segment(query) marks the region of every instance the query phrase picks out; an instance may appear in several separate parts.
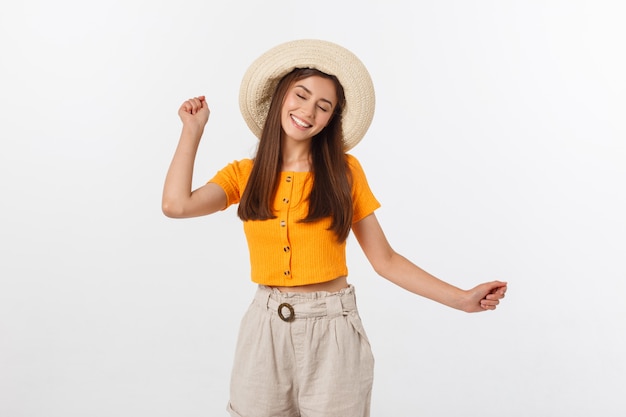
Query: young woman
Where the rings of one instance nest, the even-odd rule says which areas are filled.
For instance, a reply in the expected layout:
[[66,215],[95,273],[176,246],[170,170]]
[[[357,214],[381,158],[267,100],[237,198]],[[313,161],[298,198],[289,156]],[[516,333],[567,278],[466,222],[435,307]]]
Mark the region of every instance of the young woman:
[[247,71],[241,86],[240,107],[247,124],[260,140],[256,156],[229,164],[204,186],[192,191],[192,175],[196,152],[210,111],[204,96],[188,99],[178,110],[183,124],[182,133],[165,181],[162,206],[167,217],[183,218],[211,214],[238,203],[238,215],[242,219],[250,253],[251,279],[259,285],[254,300],[242,321],[231,380],[230,414],[237,417],[322,416],[363,417],[369,415],[374,359],[356,307],[354,287],[348,283],[345,249],[347,235],[352,231],[376,272],[404,289],[461,311],[476,312],[495,309],[506,292],[507,283],[496,281],[481,284],[470,290],[462,290],[434,277],[394,251],[388,242],[374,213],[380,205],[369,188],[365,175],[357,159],[346,153],[361,140],[372,120],[374,108],[374,90],[367,69],[351,52],[333,43],[315,40],[302,40],[279,45],[259,57]]

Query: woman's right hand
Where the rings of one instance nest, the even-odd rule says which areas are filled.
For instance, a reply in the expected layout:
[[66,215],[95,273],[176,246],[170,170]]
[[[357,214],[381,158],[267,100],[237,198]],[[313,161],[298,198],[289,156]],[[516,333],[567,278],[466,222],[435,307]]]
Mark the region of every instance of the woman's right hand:
[[208,121],[210,111],[204,95],[188,99],[181,106],[178,111],[178,114],[182,122],[184,127],[187,127],[199,129],[204,129],[204,127]]

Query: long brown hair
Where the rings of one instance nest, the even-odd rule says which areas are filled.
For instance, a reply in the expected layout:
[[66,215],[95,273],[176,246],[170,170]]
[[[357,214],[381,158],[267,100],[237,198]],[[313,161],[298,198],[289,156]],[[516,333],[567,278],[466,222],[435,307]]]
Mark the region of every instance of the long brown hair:
[[314,178],[312,189],[308,197],[309,207],[308,215],[301,222],[309,223],[328,217],[333,217],[329,229],[336,234],[338,241],[343,242],[347,238],[352,224],[353,214],[351,191],[351,181],[343,147],[342,113],[345,103],[345,97],[343,87],[335,76],[324,73],[318,70],[305,68],[296,68],[280,80],[274,93],[259,143],[252,171],[238,207],[238,216],[243,220],[266,220],[276,217],[272,211],[272,204],[274,200],[281,167],[282,153],[281,145],[282,141],[281,110],[284,99],[289,89],[296,81],[316,75],[331,80],[336,85],[337,103],[334,109],[334,113],[328,125],[311,140],[312,171]]

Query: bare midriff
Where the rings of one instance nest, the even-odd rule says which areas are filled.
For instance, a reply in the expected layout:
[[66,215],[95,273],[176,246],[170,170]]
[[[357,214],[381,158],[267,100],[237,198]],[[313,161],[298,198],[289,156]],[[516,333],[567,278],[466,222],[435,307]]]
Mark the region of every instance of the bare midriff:
[[285,287],[283,286],[278,286],[272,287],[277,289],[281,292],[298,292],[302,293],[311,292],[318,292],[322,291],[327,292],[337,292],[343,289],[348,287],[347,276],[342,276],[344,277],[339,277],[330,281],[320,283],[298,286]]

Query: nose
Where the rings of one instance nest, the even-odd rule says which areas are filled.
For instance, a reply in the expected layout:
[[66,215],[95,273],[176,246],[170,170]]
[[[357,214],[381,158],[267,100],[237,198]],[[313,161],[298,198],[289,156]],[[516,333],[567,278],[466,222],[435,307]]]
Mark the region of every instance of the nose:
[[310,118],[314,118],[315,112],[315,103],[309,102],[305,104],[302,107],[304,115]]

